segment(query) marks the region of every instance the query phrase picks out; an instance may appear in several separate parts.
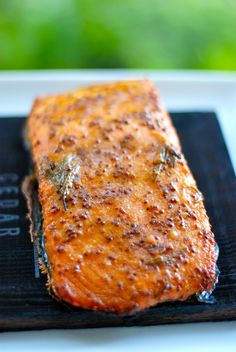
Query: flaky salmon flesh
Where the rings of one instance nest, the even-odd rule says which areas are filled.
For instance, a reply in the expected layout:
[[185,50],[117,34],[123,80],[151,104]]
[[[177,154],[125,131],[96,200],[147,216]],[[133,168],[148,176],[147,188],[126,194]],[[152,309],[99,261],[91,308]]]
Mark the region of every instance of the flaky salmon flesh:
[[162,105],[157,90],[149,80],[132,80],[81,88],[61,95],[37,98],[27,121],[27,136],[34,165],[34,171],[38,186],[38,194],[41,207],[43,232],[47,264],[43,269],[47,271],[49,291],[58,299],[73,306],[88,309],[121,313],[136,312],[165,301],[182,301],[203,291],[211,291],[214,285],[216,276],[216,245],[202,197],[181,150],[179,139],[168,114]]

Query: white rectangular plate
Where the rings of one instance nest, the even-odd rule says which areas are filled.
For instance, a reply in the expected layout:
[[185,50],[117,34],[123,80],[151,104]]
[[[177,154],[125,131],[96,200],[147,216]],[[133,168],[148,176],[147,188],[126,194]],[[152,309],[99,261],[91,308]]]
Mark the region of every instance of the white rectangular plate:
[[[111,70],[70,71],[0,72],[0,116],[25,116],[29,111],[33,100],[36,96],[61,92],[85,85],[107,81],[134,78],[148,78],[152,79],[160,91],[162,99],[170,111],[216,111],[235,169],[236,162],[236,73],[224,73],[193,71],[149,71]],[[205,323],[124,328],[113,328],[82,330],[53,330],[28,332],[6,333],[0,334],[0,351],[6,352],[25,351],[43,352],[62,351],[101,351],[105,352],[126,351],[182,351],[215,351],[236,351],[236,322],[223,322],[221,323]]]

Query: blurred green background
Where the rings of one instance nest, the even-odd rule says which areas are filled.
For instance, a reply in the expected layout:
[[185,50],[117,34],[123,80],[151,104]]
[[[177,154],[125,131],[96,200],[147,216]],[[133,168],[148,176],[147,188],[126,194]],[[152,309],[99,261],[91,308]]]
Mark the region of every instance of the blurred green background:
[[136,68],[159,69],[205,69],[236,70],[236,0],[104,0],[0,0],[0,69],[39,69],[62,68]]

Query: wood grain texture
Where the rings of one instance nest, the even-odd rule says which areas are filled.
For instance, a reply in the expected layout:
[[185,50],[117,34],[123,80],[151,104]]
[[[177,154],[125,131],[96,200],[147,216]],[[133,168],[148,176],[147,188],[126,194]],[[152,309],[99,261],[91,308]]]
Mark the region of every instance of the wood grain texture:
[[[215,115],[208,113],[181,113],[172,115],[174,123],[180,137],[184,152],[200,189],[204,194],[206,207],[220,248],[219,265],[221,273],[220,280],[214,293],[216,304],[205,304],[197,302],[170,303],[162,304],[134,315],[118,315],[110,313],[101,313],[64,307],[56,302],[48,295],[43,277],[39,275],[38,268],[34,266],[34,253],[28,233],[28,224],[25,218],[26,211],[24,201],[21,194],[9,193],[0,193],[0,200],[19,199],[19,206],[15,208],[1,208],[0,213],[4,214],[19,215],[19,217],[0,223],[0,331],[35,329],[60,328],[86,328],[91,327],[114,326],[148,325],[169,323],[218,320],[236,319],[236,227],[235,212],[236,208],[235,181],[235,176]],[[20,143],[20,134],[25,119],[0,119],[0,148],[9,151],[0,155],[0,187],[20,187],[22,179],[28,172],[28,160],[27,155]],[[4,228],[17,228],[20,227],[20,235],[2,235]],[[19,177],[17,181],[1,178],[5,173],[17,173]],[[199,136],[198,140],[194,139],[195,133]]]

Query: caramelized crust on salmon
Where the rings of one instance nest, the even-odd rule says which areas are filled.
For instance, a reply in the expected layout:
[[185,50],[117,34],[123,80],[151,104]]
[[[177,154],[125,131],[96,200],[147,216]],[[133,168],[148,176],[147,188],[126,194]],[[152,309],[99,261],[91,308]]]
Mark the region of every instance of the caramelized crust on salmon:
[[104,311],[112,311],[120,313],[139,311],[165,301],[185,300],[192,295],[204,291],[212,291],[216,275],[216,254],[214,236],[203,203],[203,199],[182,153],[178,138],[170,118],[160,102],[159,96],[153,84],[147,80],[120,82],[82,88],[66,94],[36,99],[27,122],[27,135],[31,150],[38,186],[39,200],[42,208],[43,232],[48,263],[47,268],[49,288],[56,298],[73,306]]

